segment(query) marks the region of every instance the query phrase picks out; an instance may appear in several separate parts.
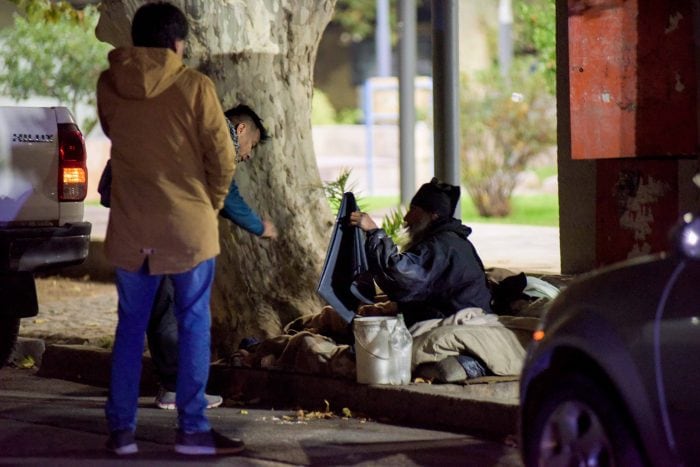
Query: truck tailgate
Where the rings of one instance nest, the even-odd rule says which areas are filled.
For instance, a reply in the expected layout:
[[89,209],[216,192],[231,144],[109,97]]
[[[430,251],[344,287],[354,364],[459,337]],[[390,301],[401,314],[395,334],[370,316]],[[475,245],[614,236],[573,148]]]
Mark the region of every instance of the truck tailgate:
[[59,219],[59,205],[57,193],[58,179],[58,144],[56,114],[54,108],[14,107],[0,107],[0,223],[16,225],[56,225]]

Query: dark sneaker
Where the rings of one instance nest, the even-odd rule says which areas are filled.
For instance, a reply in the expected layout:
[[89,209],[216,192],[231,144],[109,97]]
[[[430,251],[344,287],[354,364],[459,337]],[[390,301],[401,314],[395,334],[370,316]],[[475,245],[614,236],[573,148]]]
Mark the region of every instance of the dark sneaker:
[[228,438],[213,430],[207,432],[187,433],[181,431],[177,431],[174,449],[178,453],[190,455],[230,455],[239,453],[246,447],[242,440],[235,438]]
[[111,433],[106,444],[106,449],[118,455],[128,455],[138,453],[138,447],[135,441],[134,433],[128,430],[117,430]]
[[[163,387],[160,387],[155,399],[155,403],[158,408],[168,410],[172,410],[176,409],[176,393],[172,391],[169,391]],[[221,396],[206,394],[205,392],[205,398],[207,402],[207,409],[214,408],[221,406],[223,402],[223,398]]]

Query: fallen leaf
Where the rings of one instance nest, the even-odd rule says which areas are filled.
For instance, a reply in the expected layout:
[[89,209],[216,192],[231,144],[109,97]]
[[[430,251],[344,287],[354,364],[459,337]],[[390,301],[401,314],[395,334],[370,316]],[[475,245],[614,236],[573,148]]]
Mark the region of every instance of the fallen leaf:
[[18,366],[19,368],[28,369],[32,368],[35,366],[35,362],[34,358],[30,355],[26,355],[19,363]]
[[342,410],[343,416],[344,416],[348,418],[352,418],[352,413],[350,409],[346,407],[345,406]]

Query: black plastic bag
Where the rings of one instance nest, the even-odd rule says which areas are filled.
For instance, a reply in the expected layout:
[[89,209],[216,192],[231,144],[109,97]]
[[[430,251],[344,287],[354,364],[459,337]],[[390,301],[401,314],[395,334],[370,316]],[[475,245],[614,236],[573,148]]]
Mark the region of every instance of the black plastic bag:
[[347,192],[343,196],[329,244],[320,280],[316,291],[329,305],[333,307],[346,322],[350,322],[354,317],[357,306],[361,303],[372,304],[374,296],[374,284],[368,270],[367,261],[364,246],[365,239],[364,232],[358,227],[349,225],[349,219],[350,213],[359,210],[353,193]]
[[100,195],[100,204],[105,207],[110,207],[111,199],[111,186],[112,180],[111,159],[108,159],[104,169],[99,180],[98,185],[98,192]]

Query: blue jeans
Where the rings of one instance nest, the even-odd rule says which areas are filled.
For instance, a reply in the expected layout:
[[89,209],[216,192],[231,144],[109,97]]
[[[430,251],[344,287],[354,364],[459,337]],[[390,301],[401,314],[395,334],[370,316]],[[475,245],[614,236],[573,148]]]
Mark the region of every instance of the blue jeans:
[[[211,430],[205,412],[207,404],[204,393],[209,374],[210,356],[210,298],[215,262],[212,258],[183,273],[169,275],[172,281],[174,290],[175,315],[178,322],[178,368],[176,404],[178,408],[179,429],[186,432],[201,432]],[[116,280],[118,296],[118,322],[112,356],[110,389],[105,411],[110,431],[121,430],[136,431],[136,418],[145,334],[156,292],[162,280],[163,275],[149,275],[146,262],[138,272],[130,272],[120,268],[116,268]]]

